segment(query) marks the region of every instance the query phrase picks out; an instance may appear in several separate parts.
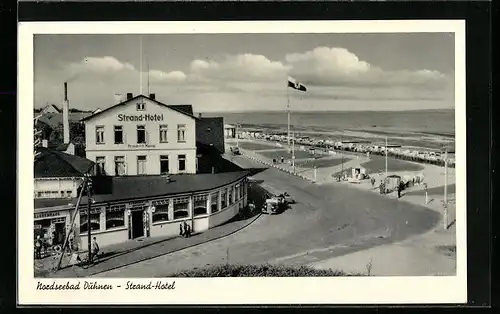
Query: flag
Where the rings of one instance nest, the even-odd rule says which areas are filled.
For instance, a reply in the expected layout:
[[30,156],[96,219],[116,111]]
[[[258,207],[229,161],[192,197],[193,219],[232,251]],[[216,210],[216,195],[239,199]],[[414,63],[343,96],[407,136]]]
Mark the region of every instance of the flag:
[[302,91],[307,91],[307,88],[301,83],[297,81],[291,77],[288,77],[288,87],[290,87],[297,90]]

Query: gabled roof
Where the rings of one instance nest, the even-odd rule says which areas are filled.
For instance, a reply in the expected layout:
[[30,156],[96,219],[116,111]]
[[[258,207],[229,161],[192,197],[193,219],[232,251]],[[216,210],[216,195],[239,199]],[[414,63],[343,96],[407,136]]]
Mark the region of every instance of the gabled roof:
[[92,119],[97,116],[119,106],[122,106],[141,97],[145,98],[161,106],[163,106],[173,110],[190,117],[195,119],[199,119],[193,115],[192,105],[167,105],[149,97],[145,95],[138,95],[134,97],[100,111],[96,113],[81,119],[81,121],[86,121]]
[[35,158],[34,167],[34,177],[37,178],[64,177],[80,177],[92,169],[95,163],[87,159],[69,154],[63,152],[42,147],[37,150],[42,153]]
[[57,107],[57,106],[53,104],[50,104],[48,105],[43,108],[42,107],[42,111],[49,107],[51,107],[57,111],[59,113],[60,113],[63,111]]

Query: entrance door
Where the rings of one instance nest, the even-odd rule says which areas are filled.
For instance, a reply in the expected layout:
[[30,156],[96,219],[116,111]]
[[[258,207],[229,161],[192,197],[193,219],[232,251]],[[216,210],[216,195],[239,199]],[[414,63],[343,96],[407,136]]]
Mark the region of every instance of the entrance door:
[[144,236],[143,215],[143,210],[135,210],[137,211],[132,211],[131,215],[132,217],[132,237],[133,239]]
[[64,244],[65,234],[65,223],[56,223],[55,226],[55,230],[54,234],[53,245],[60,245]]

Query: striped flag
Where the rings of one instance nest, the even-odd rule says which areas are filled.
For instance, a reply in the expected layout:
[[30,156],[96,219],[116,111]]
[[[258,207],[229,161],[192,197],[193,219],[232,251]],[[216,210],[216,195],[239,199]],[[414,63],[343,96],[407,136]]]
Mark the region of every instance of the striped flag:
[[307,91],[307,89],[304,84],[301,83],[297,81],[293,78],[292,77],[288,77],[288,87],[290,87],[297,90],[302,91]]

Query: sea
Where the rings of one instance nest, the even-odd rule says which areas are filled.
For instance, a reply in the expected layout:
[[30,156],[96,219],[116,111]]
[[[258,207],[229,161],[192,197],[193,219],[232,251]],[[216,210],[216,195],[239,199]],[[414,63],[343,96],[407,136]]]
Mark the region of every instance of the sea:
[[[416,132],[446,136],[454,136],[455,132],[455,114],[454,110],[421,110],[417,111],[365,111],[291,112],[291,123],[294,127],[307,128],[314,130],[320,129],[326,131],[333,130],[348,130],[369,131],[386,130]],[[255,112],[214,112],[202,114],[205,116],[220,116],[224,117],[224,123],[235,124],[261,126],[287,126],[287,115],[285,111],[257,111]]]
[[[443,142],[454,143],[455,133],[455,109],[441,109],[437,110],[391,111],[335,111],[291,112],[291,128],[297,132],[306,133],[320,137],[348,132],[355,138],[359,137],[367,137],[382,138],[386,136],[406,146],[413,146],[435,148],[441,147]],[[282,131],[286,129],[287,123],[287,111],[250,111],[248,112],[217,112],[203,113],[202,116],[211,117],[223,117],[226,124],[239,124],[243,128],[251,128]]]

